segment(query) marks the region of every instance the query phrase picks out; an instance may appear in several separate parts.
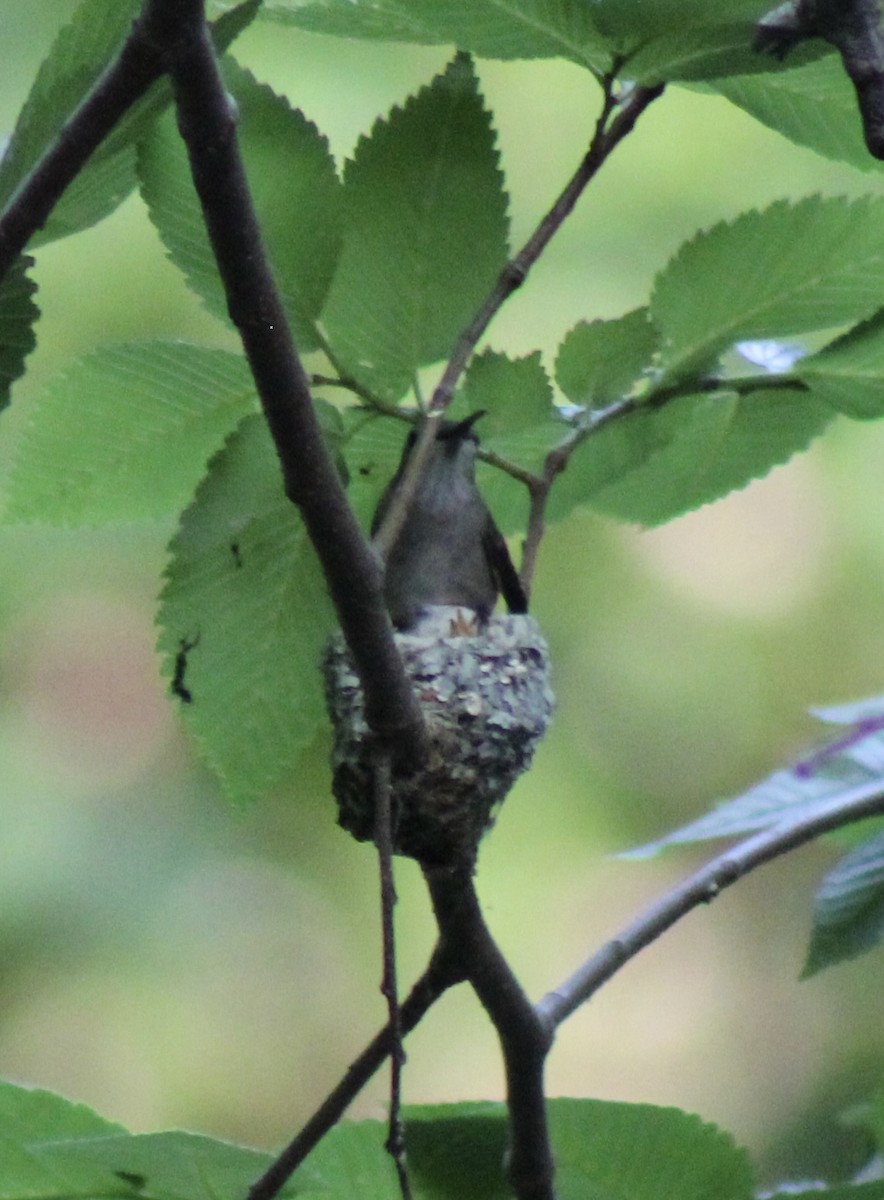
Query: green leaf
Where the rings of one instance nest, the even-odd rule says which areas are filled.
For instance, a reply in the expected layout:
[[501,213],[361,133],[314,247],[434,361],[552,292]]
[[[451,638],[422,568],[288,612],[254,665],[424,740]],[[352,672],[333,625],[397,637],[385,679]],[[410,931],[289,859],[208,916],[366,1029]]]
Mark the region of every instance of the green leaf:
[[67,1193],[58,1187],[48,1193],[45,1200],[62,1200],[68,1195],[90,1197],[84,1184],[90,1176],[101,1181],[103,1186],[92,1195],[142,1198],[148,1200],[240,1200],[255,1180],[270,1164],[270,1155],[195,1134],[180,1132],[163,1133],[96,1138],[46,1145],[39,1150],[39,1160],[61,1180],[72,1180],[73,1186]]
[[[256,799],[277,784],[293,785],[299,753],[325,719],[318,659],[334,621],[320,569],[295,507],[286,499],[275,451],[262,416],[248,416],[213,461],[173,540],[158,620],[164,669],[180,699],[183,715],[202,753],[233,801]],[[333,423],[336,414],[326,410],[323,420]]]
[[813,916],[814,922],[808,954],[803,973],[807,977],[826,967],[864,953],[876,947],[884,937],[884,832],[853,848],[824,879],[815,896]]
[[24,361],[36,344],[34,326],[40,314],[39,310],[33,299],[38,287],[27,275],[27,271],[33,264],[33,259],[20,255],[0,283],[0,411],[9,404],[11,384],[24,373]]
[[829,406],[805,394],[770,389],[757,391],[744,396],[725,392],[710,396],[685,397],[669,403],[662,412],[643,418],[659,424],[668,432],[663,445],[632,471],[591,497],[593,506],[619,518],[647,525],[656,525],[715,500],[763,476],[801,450],[822,433],[833,418]]
[[663,335],[664,380],[679,380],[709,369],[723,350],[738,339],[786,336],[863,319],[879,309],[884,288],[884,197],[866,197],[856,201],[812,197],[793,204],[781,200],[762,212],[750,211],[729,224],[722,223],[686,242],[656,279],[651,301],[651,316]]
[[507,59],[565,57],[602,74],[610,65],[607,42],[595,25],[590,6],[582,0],[473,0],[472,4],[457,0],[317,0],[313,4],[296,0],[275,0],[264,3],[263,17],[314,32],[353,38],[365,38],[427,44],[452,44],[483,57]]
[[636,52],[628,57],[622,73],[641,84],[652,84],[664,81],[710,80],[728,76],[761,73],[770,74],[792,69],[796,64],[811,61],[831,49],[818,40],[805,43],[784,63],[756,51],[753,46],[755,27],[751,20],[740,22],[731,20],[714,25],[698,26],[683,24],[681,17],[676,24],[642,44]]
[[[324,302],[339,255],[341,234],[341,190],[328,144],[313,123],[229,58],[223,62],[224,80],[239,108],[238,138],[270,263],[300,349],[315,349],[320,343],[314,322]],[[225,319],[228,307],[191,177],[187,156],[171,113],[158,122],[139,148],[138,169],[143,194],[151,217],[172,257],[210,310]]]
[[345,170],[346,237],[344,251],[322,319],[335,353],[359,380],[395,400],[410,386],[417,367],[443,359],[451,352],[457,335],[486,296],[507,258],[506,198],[489,114],[483,105],[470,59],[459,54],[442,75],[373,127],[370,137],[362,138]]
[[879,313],[868,321],[858,325],[817,353],[801,360],[794,369],[793,374],[808,384],[814,396],[849,416],[858,419],[878,418],[884,415],[884,314]]
[[374,512],[381,494],[399,466],[404,444],[410,426],[400,419],[393,419],[360,409],[347,409],[343,414],[345,433],[341,443],[348,474],[348,499],[365,531],[369,530]]
[[854,90],[837,55],[830,55],[822,60],[788,70],[761,75],[732,77],[712,81],[711,87],[761,122],[799,145],[807,147],[828,158],[848,163],[863,170],[880,169],[880,163],[869,154],[864,141]]
[[557,384],[572,403],[583,406],[602,407],[627,395],[642,373],[649,368],[659,343],[659,334],[651,322],[647,308],[639,308],[615,320],[600,320],[578,323],[564,338],[559,348],[555,369]]
[[[592,1200],[604,1197],[627,1197],[631,1200],[748,1200],[752,1194],[752,1178],[747,1155],[728,1135],[699,1118],[676,1109],[605,1101],[554,1099],[547,1106],[556,1165],[556,1195],[562,1200]],[[508,1128],[503,1104],[474,1104],[410,1107],[405,1110],[408,1159],[416,1194],[423,1200],[502,1200],[511,1194],[502,1175]]]
[[233,353],[180,343],[148,342],[107,346],[94,352],[51,381],[36,400],[10,475],[6,521],[34,520],[62,524],[116,523],[156,519],[177,514],[191,497],[208,460],[242,416],[254,408],[254,386],[245,359]]
[[725,23],[741,22],[750,26],[772,7],[766,0],[730,0],[724,12],[719,0],[594,0],[593,9],[594,20],[602,32],[614,41],[621,52],[626,51],[637,43],[667,33],[678,26],[686,30],[714,28]]
[[[33,1146],[41,1142],[67,1140],[113,1133],[125,1133],[123,1127],[109,1121],[82,1104],[74,1103],[48,1091],[23,1087],[0,1081],[0,1125],[6,1138]],[[6,1180],[0,1180],[0,1186],[6,1186]]]
[[852,728],[791,767],[778,770],[740,795],[721,804],[707,815],[653,842],[626,853],[623,857],[633,858],[649,857],[668,845],[693,843],[718,838],[742,836],[778,825],[811,817],[815,812],[851,800],[857,801],[880,794],[884,777],[884,696],[877,696],[851,705],[812,711],[819,719]]
[[[539,351],[517,359],[487,349],[471,360],[454,411],[487,411],[477,426],[483,448],[516,467],[539,474],[548,451],[562,439],[565,428],[554,407],[552,388]],[[530,497],[524,485],[501,469],[480,462],[477,473],[480,489],[502,531],[508,534],[525,527]]]

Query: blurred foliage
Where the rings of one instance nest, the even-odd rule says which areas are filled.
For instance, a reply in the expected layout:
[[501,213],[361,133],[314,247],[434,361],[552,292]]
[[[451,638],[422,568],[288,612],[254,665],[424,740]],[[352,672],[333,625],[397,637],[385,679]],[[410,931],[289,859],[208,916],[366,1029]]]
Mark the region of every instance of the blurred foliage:
[[[159,520],[152,527],[69,533],[25,527],[0,530],[0,797],[4,835],[0,861],[0,1075],[60,1090],[139,1130],[179,1124],[270,1146],[287,1135],[384,1018],[381,1002],[366,1004],[380,977],[373,856],[334,827],[323,736],[304,752],[293,779],[254,811],[231,817],[181,735],[159,678],[151,617],[172,523]],[[480,887],[490,921],[532,995],[547,989],[695,859],[636,865],[605,860],[606,852],[657,836],[759,778],[815,737],[806,708],[881,691],[884,527],[880,482],[884,429],[840,420],[807,454],[740,493],[650,533],[584,513],[551,531],[542,558],[534,607],[550,639],[560,708],[553,731],[483,848]],[[813,886],[835,853],[819,845],[754,877],[660,942],[563,1029],[549,1068],[550,1092],[676,1104],[730,1128],[771,1172],[849,1172],[864,1148],[835,1125],[838,1110],[881,1086],[880,954],[799,984]],[[615,317],[646,302],[653,276],[692,232],[779,197],[882,191],[880,174],[860,174],[790,145],[715,95],[672,89],[613,158],[531,277],[493,325],[491,346],[514,356],[539,345],[551,356],[564,331],[587,317]],[[42,317],[38,346],[3,418],[0,464],[5,476],[43,384],[97,344],[170,335],[229,350],[231,333],[203,309],[168,262],[137,196],[99,227],[36,251]],[[339,164],[382,113],[443,68],[450,51],[331,40],[281,27],[255,26],[237,43],[236,58],[325,130]],[[580,158],[597,100],[586,74],[568,63],[478,62],[476,72],[497,122],[516,245],[524,238]],[[483,1015],[466,993],[449,996],[410,1042],[407,1096],[413,1101],[495,1096],[501,1089],[496,1049]],[[0,0],[5,65],[0,82],[0,135],[10,127],[54,31],[74,8],[73,0]],[[400,866],[402,978],[420,969],[432,927],[420,878],[409,863]],[[357,1111],[379,1115],[385,1086],[378,1080]],[[812,1147],[796,1133],[804,1113],[820,1123]],[[458,1055],[438,1055],[457,1037]]]

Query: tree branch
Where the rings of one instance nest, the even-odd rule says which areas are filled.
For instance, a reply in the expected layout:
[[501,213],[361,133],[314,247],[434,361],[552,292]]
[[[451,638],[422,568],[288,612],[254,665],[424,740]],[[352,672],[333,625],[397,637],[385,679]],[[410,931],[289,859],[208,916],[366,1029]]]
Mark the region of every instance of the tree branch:
[[452,868],[423,868],[441,937],[440,946],[461,964],[462,971],[494,1024],[501,1044],[506,1075],[509,1128],[508,1175],[518,1200],[555,1200],[552,1181],[554,1168],[547,1122],[543,1081],[544,1064],[552,1042],[552,1024],[535,1009],[519,984],[484,922],[473,882],[471,863]]
[[227,297],[229,312],[240,334],[282,468],[286,494],[298,506],[321,565],[363,688],[367,721],[404,759],[419,760],[425,749],[423,720],[400,662],[382,594],[382,568],[353,515],[315,415],[306,374],[299,359],[267,260],[236,139],[233,106],[219,73],[200,0],[145,0],[143,19],[157,45],[164,47],[173,87],[181,132],[187,146],[194,182]]
[[644,948],[700,904],[710,903],[726,888],[764,864],[833,830],[884,812],[884,790],[879,781],[876,786],[865,784],[826,804],[817,805],[811,813],[797,819],[787,820],[748,838],[713,859],[648,908],[590,958],[564,982],[544,997],[537,1006],[537,1012],[555,1028],[559,1025]]
[[[339,1120],[347,1108],[383,1063],[394,1048],[394,1031],[388,1023],[353,1062],[342,1079],[299,1132],[249,1190],[248,1200],[273,1200],[310,1152]],[[399,1009],[401,1034],[407,1034],[417,1026],[432,1006],[448,988],[463,981],[450,957],[437,948],[424,974],[420,977]]]
[[582,193],[616,146],[631,131],[640,115],[663,92],[664,84],[647,87],[636,87],[609,125],[609,118],[618,104],[613,91],[616,71],[606,78],[603,104],[589,148],[577,170],[521,250],[502,270],[494,287],[469,325],[460,336],[429,404],[429,413],[444,411],[450,403],[457,385],[478,343],[493,318],[511,294],[521,286],[532,267],[575,206]]
[[99,78],[81,105],[62,127],[54,144],[40,160],[15,192],[0,220],[0,280],[37,231],[42,228],[64,191],[85,165],[92,153],[131,107],[164,72],[162,52],[146,34],[141,21],[137,19],[116,57]]

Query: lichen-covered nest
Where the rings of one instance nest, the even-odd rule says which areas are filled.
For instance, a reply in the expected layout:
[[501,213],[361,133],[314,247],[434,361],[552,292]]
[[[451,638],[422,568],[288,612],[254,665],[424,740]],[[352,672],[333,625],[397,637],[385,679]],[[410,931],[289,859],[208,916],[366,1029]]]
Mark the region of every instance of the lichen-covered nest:
[[[392,793],[395,850],[431,866],[472,861],[480,838],[492,823],[494,812],[517,778],[527,769],[550,720],[555,701],[549,683],[548,650],[535,619],[524,615],[495,616],[477,636],[431,636],[396,634],[397,645],[426,720],[430,741],[429,759],[420,770],[407,774],[394,770]],[[327,648],[324,664],[327,703],[334,730],[332,758],[334,794],[339,805],[339,823],[361,841],[374,837],[371,740],[364,716],[360,685],[342,637],[336,634]]]

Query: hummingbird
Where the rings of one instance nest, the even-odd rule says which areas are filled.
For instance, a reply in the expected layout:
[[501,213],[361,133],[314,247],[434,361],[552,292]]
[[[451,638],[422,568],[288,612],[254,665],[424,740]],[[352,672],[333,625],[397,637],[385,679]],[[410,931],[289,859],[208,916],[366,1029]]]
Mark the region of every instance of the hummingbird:
[[[485,413],[479,411],[458,422],[440,421],[436,437],[402,526],[387,555],[384,594],[392,622],[400,631],[414,630],[441,605],[469,610],[452,624],[452,633],[466,633],[486,623],[501,592],[511,613],[526,613],[527,599],[505,541],[475,483],[475,466],[479,440],[472,425]],[[399,467],[379,502],[370,528],[375,536],[399,491],[418,434],[414,428],[406,439]]]

